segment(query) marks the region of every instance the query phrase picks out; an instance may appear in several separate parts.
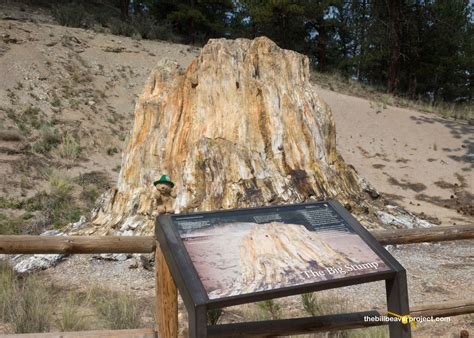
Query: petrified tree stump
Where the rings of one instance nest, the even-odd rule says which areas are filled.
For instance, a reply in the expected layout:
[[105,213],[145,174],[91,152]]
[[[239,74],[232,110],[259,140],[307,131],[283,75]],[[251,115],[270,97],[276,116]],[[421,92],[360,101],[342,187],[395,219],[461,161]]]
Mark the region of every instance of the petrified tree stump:
[[335,128],[330,108],[319,98],[310,79],[308,58],[293,51],[281,49],[266,37],[253,40],[241,39],[233,40],[219,39],[210,41],[185,71],[172,61],[161,62],[152,73],[136,106],[134,124],[124,153],[122,167],[116,188],[103,197],[100,207],[94,212],[92,233],[102,234],[111,233],[133,234],[151,233],[153,228],[152,209],[153,180],[163,174],[168,174],[176,184],[177,197],[174,206],[175,212],[256,206],[278,203],[302,202],[312,198],[336,197],[343,202],[360,192],[359,179],[353,170],[345,164],[337,152]]

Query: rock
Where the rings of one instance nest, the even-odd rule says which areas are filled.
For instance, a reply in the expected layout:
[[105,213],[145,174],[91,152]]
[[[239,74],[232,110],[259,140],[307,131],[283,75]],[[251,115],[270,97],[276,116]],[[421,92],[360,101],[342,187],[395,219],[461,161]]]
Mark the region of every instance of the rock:
[[117,53],[121,53],[125,51],[125,48],[123,47],[114,47],[106,46],[106,47],[102,49],[106,52]]
[[135,269],[139,267],[143,268],[143,269],[151,271],[153,270],[153,267],[152,260],[149,258],[154,256],[154,254],[149,255],[139,254],[134,254],[129,261],[130,261],[128,267],[130,269]]
[[34,271],[43,270],[56,265],[66,256],[62,254],[37,254],[35,255],[22,255],[16,256],[13,260],[13,267],[16,272],[21,273],[29,273]]
[[133,257],[129,254],[123,254],[125,253],[118,254],[114,254],[106,253],[108,254],[103,254],[93,255],[93,258],[97,259],[101,259],[113,261],[125,261],[130,258]]
[[152,270],[153,270],[152,264],[150,259],[144,255],[139,255],[140,264],[143,269],[151,271]]
[[435,225],[425,220],[421,219],[417,217],[411,213],[399,207],[390,205],[386,207],[388,211],[377,211],[376,214],[381,223],[385,225],[392,226],[410,228],[416,228],[421,227],[426,228],[435,226]]
[[[335,197],[344,203],[361,193],[359,179],[354,169],[346,165],[336,150],[336,133],[331,111],[325,102],[318,96],[316,87],[310,81],[309,62],[307,57],[292,51],[281,49],[269,39],[263,37],[252,40],[242,39],[232,40],[220,39],[210,40],[186,70],[181,69],[176,62],[163,61],[152,72],[136,105],[134,124],[123,156],[122,167],[116,188],[107,193],[93,214],[94,234],[115,234],[130,230],[135,234],[152,234],[154,229],[153,206],[153,180],[166,173],[176,183],[175,190],[177,195],[173,208],[176,213],[288,203]],[[121,227],[132,218],[134,223],[140,220],[136,227]]]
[[139,265],[137,260],[136,257],[132,257],[128,266],[129,269],[134,269],[138,268],[138,264]]
[[41,236],[60,236],[64,234],[59,230],[52,229],[54,230],[50,230],[44,231],[44,232],[39,235]]
[[[24,255],[20,254],[13,257],[11,260],[12,265],[14,270],[19,273],[28,273],[40,270],[43,270],[56,265],[67,256],[64,254],[46,254]],[[49,230],[40,234],[40,236],[60,236],[65,234],[58,230]]]
[[76,222],[71,224],[70,226],[72,230],[77,230],[82,228],[87,222],[87,218],[85,216],[81,216],[79,220]]
[[362,190],[368,194],[372,199],[376,199],[380,197],[380,195],[379,193],[366,179],[361,177],[359,181],[360,185]]

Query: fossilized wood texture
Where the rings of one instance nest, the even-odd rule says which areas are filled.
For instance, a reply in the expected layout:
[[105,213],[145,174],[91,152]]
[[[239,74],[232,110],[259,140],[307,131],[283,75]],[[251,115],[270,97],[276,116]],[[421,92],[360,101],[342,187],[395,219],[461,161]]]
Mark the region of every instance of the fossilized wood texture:
[[122,167],[116,189],[108,193],[95,212],[93,222],[97,227],[89,232],[104,233],[122,232],[151,233],[153,226],[151,215],[153,180],[166,172],[175,183],[177,196],[174,207],[176,212],[242,207],[304,201],[312,197],[335,197],[342,201],[360,191],[358,176],[343,161],[336,151],[335,127],[329,107],[320,98],[310,80],[308,58],[293,51],[281,49],[269,39],[263,37],[252,40],[242,39],[234,40],[218,39],[210,41],[185,71],[175,63],[168,61],[161,62],[152,73],[136,105],[134,125],[124,152]]
[[249,292],[256,290],[263,290],[277,286],[285,286],[292,285],[293,280],[300,281],[302,273],[310,269],[320,270],[324,268],[355,263],[350,257],[336,251],[327,244],[317,233],[308,231],[303,225],[270,223],[262,225],[256,225],[249,234],[244,237],[240,244],[240,261],[242,274],[240,286],[233,287]]

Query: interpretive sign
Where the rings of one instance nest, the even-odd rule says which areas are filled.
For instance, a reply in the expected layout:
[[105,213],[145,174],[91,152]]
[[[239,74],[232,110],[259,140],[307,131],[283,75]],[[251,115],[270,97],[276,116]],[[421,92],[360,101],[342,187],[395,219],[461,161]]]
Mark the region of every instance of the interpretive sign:
[[185,302],[195,307],[201,305],[208,309],[349,285],[392,278],[402,268],[350,214],[335,201],[327,201],[316,203],[199,213],[182,215],[159,215],[156,233],[171,271]]
[[249,210],[216,214],[205,214],[197,216],[172,217],[180,236],[209,298],[215,299],[289,287],[375,273],[391,269],[336,212],[329,203],[320,204]]

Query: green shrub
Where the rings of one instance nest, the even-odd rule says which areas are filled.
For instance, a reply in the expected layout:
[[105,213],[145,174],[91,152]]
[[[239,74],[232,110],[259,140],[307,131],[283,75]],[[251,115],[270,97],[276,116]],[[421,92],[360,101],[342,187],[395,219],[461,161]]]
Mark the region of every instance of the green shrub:
[[282,315],[282,310],[281,305],[277,303],[273,300],[267,300],[256,303],[258,308],[264,313],[265,317],[266,317],[273,320],[280,319]]
[[33,196],[21,202],[21,208],[22,208],[29,212],[39,211],[43,208],[45,204],[45,200],[48,198],[48,194],[46,192],[42,191],[37,193]]
[[71,27],[82,27],[85,25],[86,17],[86,12],[82,4],[77,3],[73,2],[65,2],[63,3],[59,3],[52,8],[52,15],[60,25]]
[[39,118],[41,111],[38,107],[29,106],[22,112],[21,117],[22,122],[23,122],[30,125],[35,129],[39,129],[41,125],[41,122]]
[[95,187],[86,187],[81,193],[81,197],[86,203],[89,208],[93,207],[95,203],[95,202],[99,196],[99,193]]
[[304,310],[309,314],[313,316],[315,316],[319,314],[321,314],[321,307],[318,303],[317,301],[314,293],[307,293],[301,295],[301,298]]
[[12,109],[4,109],[7,115],[17,126],[23,132],[28,134],[30,131],[30,126],[37,130],[41,126],[41,122],[40,117],[41,111],[38,107],[29,106],[19,113],[16,112]]
[[52,101],[51,100],[51,105],[56,108],[60,107],[61,106],[61,102],[59,98],[56,96],[55,95]]
[[65,159],[73,161],[77,159],[80,155],[81,149],[79,144],[71,134],[67,133],[62,137],[62,141],[58,148],[60,156]]
[[218,324],[219,320],[221,317],[223,313],[223,310],[221,309],[213,309],[207,311],[207,321],[208,325],[214,325]]
[[64,176],[57,173],[56,173],[49,175],[49,184],[51,192],[51,194],[58,195],[62,197],[64,196],[64,197],[68,196],[71,192],[73,187],[70,179]]
[[61,140],[60,136],[57,130],[48,124],[43,124],[40,129],[40,140],[33,145],[33,150],[39,153],[43,153],[43,154],[47,153],[54,148],[55,148],[60,144]]
[[20,219],[12,219],[1,213],[0,214],[0,235],[16,235],[21,234],[21,230],[20,227],[24,220]]
[[115,154],[116,154],[120,151],[116,148],[118,147],[111,147],[107,149],[107,155],[112,156]]
[[173,33],[173,28],[171,24],[166,22],[160,23],[156,22],[151,16],[147,15],[138,15],[133,17],[131,21],[131,25],[134,29],[143,39],[156,40],[165,40],[177,42],[180,42],[181,40],[177,35]]
[[49,179],[50,191],[49,193],[43,191],[36,194],[32,197],[22,202],[21,204],[24,209],[30,212],[39,211],[43,214],[45,220],[44,221],[46,225],[52,225],[55,227],[60,227],[69,223],[78,221],[83,211],[76,204],[72,194],[72,190],[73,186],[69,180],[58,175],[51,175]]
[[14,197],[6,197],[0,196],[0,209],[19,209],[23,208],[23,202],[18,199]]
[[53,226],[57,228],[65,225],[69,223],[78,221],[83,211],[75,204],[73,199],[70,194],[62,194],[57,192],[55,193],[53,192],[46,198],[44,206],[43,212],[46,216],[48,220]]
[[121,35],[129,37],[139,34],[139,33],[131,23],[117,18],[112,18],[108,23],[108,27],[109,27],[112,34],[117,35]]

